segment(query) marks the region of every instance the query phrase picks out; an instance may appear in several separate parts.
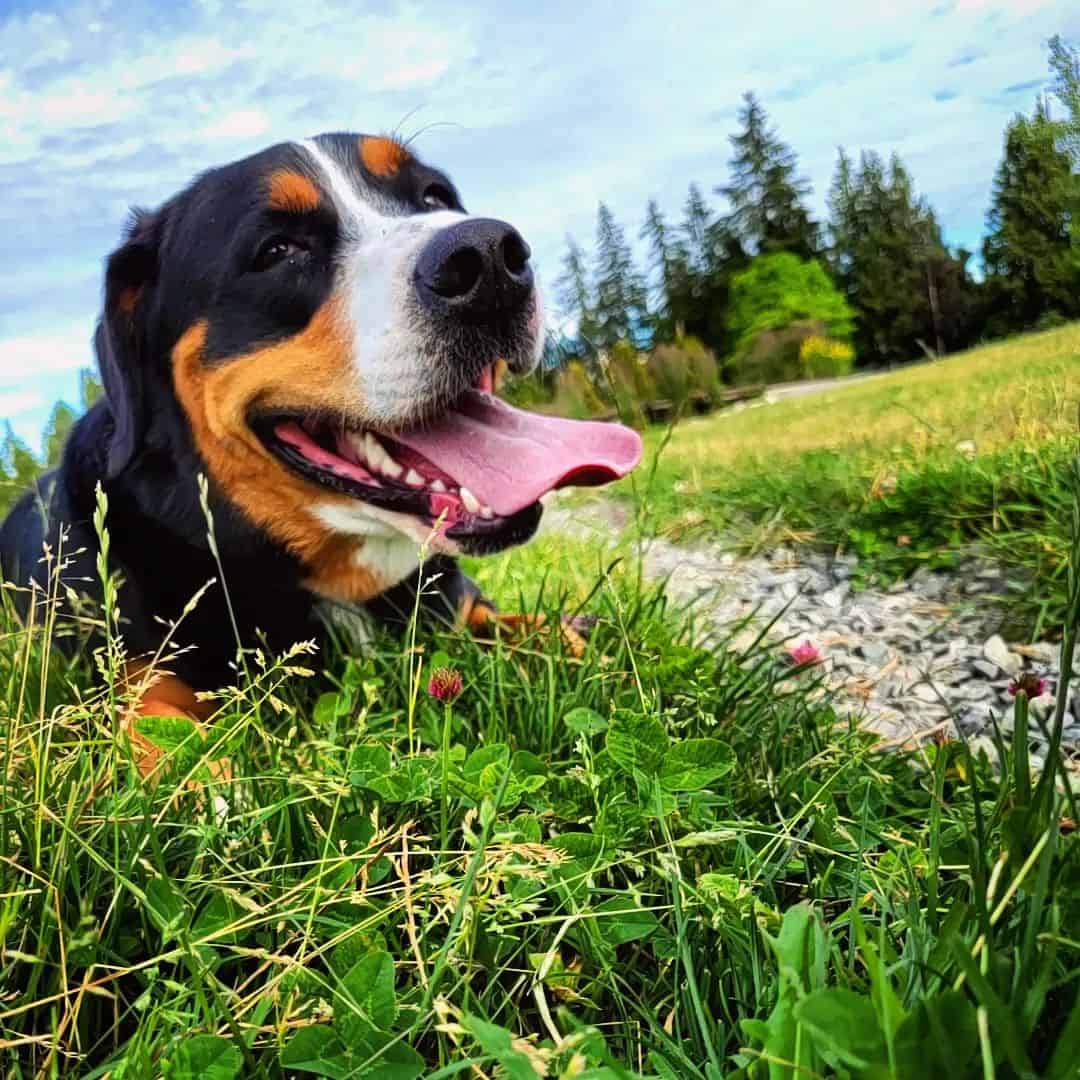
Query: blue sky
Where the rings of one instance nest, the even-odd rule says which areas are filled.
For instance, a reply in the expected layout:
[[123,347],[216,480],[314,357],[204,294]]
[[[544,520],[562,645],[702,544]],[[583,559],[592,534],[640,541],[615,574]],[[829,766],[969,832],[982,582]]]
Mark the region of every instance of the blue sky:
[[512,219],[533,246],[544,280],[555,279],[566,232],[589,241],[598,199],[605,199],[634,236],[650,196],[675,215],[692,180],[708,191],[725,180],[736,107],[744,90],[754,89],[799,157],[820,214],[838,146],[899,152],[944,222],[949,242],[977,245],[1005,124],[1014,112],[1029,110],[1046,78],[1045,40],[1055,32],[1080,40],[1080,6],[1072,0],[892,0],[887,4],[833,0],[621,0],[544,0],[543,4],[504,0],[303,0],[197,0],[150,6],[116,0],[80,0],[49,6],[0,0],[0,413],[37,447],[41,424],[58,395],[74,401],[77,369],[92,360],[88,344],[100,300],[102,262],[117,241],[129,206],[163,201],[198,171],[275,142],[328,130],[417,132],[419,153],[454,176],[471,211]]

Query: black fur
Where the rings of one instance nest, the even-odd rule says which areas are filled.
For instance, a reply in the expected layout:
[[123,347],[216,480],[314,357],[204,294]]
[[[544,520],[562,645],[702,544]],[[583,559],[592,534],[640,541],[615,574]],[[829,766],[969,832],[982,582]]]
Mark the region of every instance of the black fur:
[[[331,291],[336,224],[332,212],[290,217],[265,208],[264,179],[274,168],[304,169],[295,148],[286,144],[207,174],[156,212],[136,211],[123,246],[107,260],[104,307],[94,340],[106,396],[75,424],[60,465],[20,499],[0,528],[0,572],[17,586],[49,587],[44,547],[62,556],[64,583],[96,600],[102,597],[96,569],[98,542],[93,525],[98,485],[107,496],[111,570],[119,573],[123,637],[130,657],[149,655],[160,647],[168,623],[183,618],[171,644],[180,651],[169,668],[195,689],[216,689],[235,678],[234,616],[244,647],[262,645],[275,652],[320,633],[319,599],[300,584],[309,569],[255,526],[211,483],[209,502],[221,567],[211,551],[196,477],[206,470],[195,448],[189,422],[174,392],[168,358],[179,337],[199,319],[207,321],[206,359],[212,364],[301,331]],[[408,625],[422,572],[421,611],[427,617],[450,621],[463,603],[480,595],[451,558],[441,556],[366,606],[373,617],[394,630]],[[444,175],[413,161],[391,180],[376,180],[404,214],[420,212],[433,185],[460,210],[458,195]],[[306,254],[263,273],[246,273],[268,235],[300,236]],[[356,136],[341,135],[322,142],[339,157],[355,152]],[[512,543],[531,535],[539,515],[539,507],[521,516]],[[15,593],[22,615],[27,615],[31,591],[22,587]],[[183,613],[197,591],[215,581],[191,612]]]

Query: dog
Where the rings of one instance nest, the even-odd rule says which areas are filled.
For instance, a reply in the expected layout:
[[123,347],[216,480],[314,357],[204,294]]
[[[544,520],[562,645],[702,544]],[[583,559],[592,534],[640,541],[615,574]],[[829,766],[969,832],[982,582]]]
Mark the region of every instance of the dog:
[[[393,137],[336,133],[278,145],[205,173],[155,211],[134,210],[122,244],[106,261],[103,308],[93,340],[105,394],[74,426],[59,464],[18,501],[0,529],[0,569],[15,586],[21,616],[50,589],[49,569],[62,565],[60,594],[102,598],[94,517],[100,488],[107,500],[108,568],[118,575],[117,604],[135,715],[184,716],[203,722],[210,713],[200,694],[235,681],[238,647],[282,651],[347,616],[400,629],[414,613],[476,629],[503,618],[458,567],[456,556],[495,553],[530,539],[541,520],[541,497],[558,486],[603,484],[627,474],[642,456],[639,436],[618,424],[564,420],[515,410],[494,394],[497,371],[526,374],[540,361],[544,340],[543,306],[527,243],[508,222],[468,214],[452,181]],[[151,668],[168,635],[174,651],[166,674]],[[139,769],[153,770],[158,756],[144,744]]]

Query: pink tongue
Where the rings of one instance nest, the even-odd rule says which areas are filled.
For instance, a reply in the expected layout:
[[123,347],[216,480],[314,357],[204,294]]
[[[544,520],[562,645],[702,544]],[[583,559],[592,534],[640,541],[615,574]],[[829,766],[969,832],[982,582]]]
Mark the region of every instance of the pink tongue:
[[565,486],[591,486],[607,483],[628,474],[641,459],[642,444],[637,432],[619,424],[562,419],[519,410],[484,392],[470,391],[457,408],[426,429],[394,434],[395,440],[427,458],[501,516],[508,516],[530,505],[551,490]]

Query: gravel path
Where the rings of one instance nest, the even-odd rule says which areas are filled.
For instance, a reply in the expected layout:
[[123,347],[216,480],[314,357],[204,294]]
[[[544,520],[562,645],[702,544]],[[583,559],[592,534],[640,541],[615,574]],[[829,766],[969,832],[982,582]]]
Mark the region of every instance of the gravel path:
[[[1012,731],[1012,701],[1008,684],[1026,669],[1048,678],[1048,692],[1031,704],[1034,715],[1051,716],[1059,670],[1059,646],[1051,642],[1006,642],[998,632],[1001,607],[993,598],[1005,592],[1005,582],[998,567],[973,557],[960,569],[946,573],[921,572],[889,589],[852,589],[851,580],[858,560],[782,548],[758,557],[738,558],[718,544],[678,545],[656,538],[645,545],[643,566],[647,577],[666,580],[668,595],[678,603],[694,605],[706,641],[730,637],[731,624],[757,613],[758,624],[777,618],[771,634],[779,649],[808,641],[820,651],[839,712],[853,714],[889,742],[903,743],[940,734],[983,739],[992,732],[992,717],[1007,731]],[[617,503],[597,501],[586,509],[552,506],[545,514],[546,528],[615,539],[627,524],[627,511]],[[1073,764],[1080,769],[1080,695],[1070,694],[1064,737]],[[1046,741],[1034,721],[1030,733],[1035,757]],[[758,629],[747,629],[733,640],[736,647],[752,640]]]

